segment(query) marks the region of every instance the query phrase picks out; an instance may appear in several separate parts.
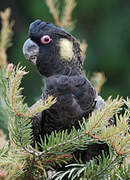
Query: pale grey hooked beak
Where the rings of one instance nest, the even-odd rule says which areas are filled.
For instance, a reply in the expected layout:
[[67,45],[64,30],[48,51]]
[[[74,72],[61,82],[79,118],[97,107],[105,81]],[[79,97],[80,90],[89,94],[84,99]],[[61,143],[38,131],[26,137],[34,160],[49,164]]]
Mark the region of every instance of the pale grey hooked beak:
[[37,44],[35,43],[30,39],[30,38],[26,40],[23,46],[23,53],[26,59],[30,61],[34,64],[36,64],[37,58],[37,56],[39,52],[39,48]]

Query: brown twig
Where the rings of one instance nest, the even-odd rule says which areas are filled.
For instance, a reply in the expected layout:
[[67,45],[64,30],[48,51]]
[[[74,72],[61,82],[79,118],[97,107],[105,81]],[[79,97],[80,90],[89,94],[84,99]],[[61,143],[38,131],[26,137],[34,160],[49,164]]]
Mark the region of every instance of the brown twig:
[[102,139],[94,135],[87,132],[85,133],[87,134],[94,139],[96,139],[102,141]]
[[49,160],[44,160],[42,163],[43,165],[49,163],[60,160],[61,159],[71,159],[72,157],[72,155],[70,154],[63,154],[63,155],[55,157],[56,158],[47,159]]
[[110,142],[112,146],[116,153],[120,156],[122,156],[122,153],[120,153],[112,140],[110,138]]
[[90,128],[92,129],[88,129],[90,130],[86,133],[90,134],[91,131],[92,133],[92,131],[101,121],[105,115],[105,112],[104,112],[97,122]]
[[130,141],[130,138],[128,138],[121,146],[119,150],[120,155],[121,154],[124,154],[124,152],[121,152],[123,148],[128,141]]

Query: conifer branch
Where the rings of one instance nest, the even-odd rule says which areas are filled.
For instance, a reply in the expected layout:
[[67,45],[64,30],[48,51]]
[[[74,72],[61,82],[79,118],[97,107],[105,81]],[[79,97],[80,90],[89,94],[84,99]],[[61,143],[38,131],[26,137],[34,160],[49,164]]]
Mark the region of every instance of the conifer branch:
[[72,159],[72,154],[65,154],[52,158],[48,159],[43,161],[42,164],[43,166],[49,164],[53,164],[54,162],[61,161],[66,159],[67,161],[71,159]]
[[28,74],[27,73],[25,70],[25,68],[21,67],[20,68],[18,64],[18,67],[13,69],[13,70],[10,76],[8,82],[9,80],[9,85],[7,91],[9,95],[10,102],[12,109],[15,113],[17,116],[22,117],[27,117],[23,115],[25,114],[21,112],[20,113],[20,109],[22,109],[21,105],[22,107],[23,105],[23,101],[22,97],[23,97],[21,94],[21,90],[22,92],[23,88],[19,88],[19,87],[21,83],[21,81],[24,75]]
[[56,103],[56,98],[52,97],[54,96],[50,96],[46,99],[41,99],[34,104],[33,103],[33,107],[32,105],[25,114],[26,117],[32,117],[36,114],[50,108],[52,105]]
[[[124,102],[122,98],[121,99],[117,98],[113,100],[110,97],[104,106],[101,110],[94,111],[88,122],[84,121],[81,125],[81,130],[77,131],[73,128],[69,135],[65,132],[59,133],[54,133],[47,137],[48,144],[44,143],[47,141],[45,141],[40,145],[45,151],[39,151],[35,149],[30,146],[31,140],[31,135],[30,137],[31,129],[31,125],[27,117],[19,116],[18,112],[27,112],[28,107],[21,103],[20,109],[16,108],[17,106],[17,98],[22,102],[19,98],[23,99],[20,93],[21,89],[17,91],[21,82],[21,75],[26,74],[24,69],[21,67],[13,68],[11,67],[8,78],[7,83],[8,81],[8,86],[6,85],[4,86],[8,88],[8,98],[14,113],[13,117],[14,119],[11,124],[10,133],[11,131],[12,138],[15,144],[24,149],[29,156],[36,157],[36,164],[38,159],[43,158],[41,162],[43,166],[47,166],[47,164],[53,164],[57,162],[61,162],[65,154],[69,152],[73,152],[77,147],[81,147],[85,144],[89,145],[89,144],[100,141],[107,141],[113,148],[116,153],[121,156],[129,151],[125,148],[127,140],[124,137],[121,142],[119,148],[117,148],[119,140],[115,143],[114,139],[118,139],[118,134],[122,133],[123,137],[125,136],[128,139],[126,131],[127,127],[128,113],[125,113],[123,117],[121,115],[119,119],[116,115],[117,122],[117,126],[107,127],[108,119],[119,112]],[[12,93],[16,101],[12,103],[12,96],[9,98]],[[69,160],[70,156],[66,156],[65,161]],[[32,114],[37,112],[36,111],[32,111]],[[14,110],[14,104],[16,103],[15,108]],[[15,84],[16,89],[13,88]],[[20,75],[18,79],[18,74]],[[88,123],[91,122],[91,124]]]
[[[47,4],[52,15],[55,21],[56,25],[60,27],[64,27],[66,29],[70,29],[71,26],[71,30],[73,28],[74,24],[75,23],[71,20],[72,18],[72,13],[77,4],[75,1],[76,0],[65,0],[63,5],[62,6],[62,12],[60,12],[59,7],[61,4],[62,3],[57,0],[46,0],[46,4]],[[61,13],[61,17],[60,15]]]
[[14,23],[13,24],[13,20],[10,24],[9,21],[11,11],[8,7],[4,12],[0,12],[0,17],[2,21],[1,20],[2,24],[2,28],[0,34],[0,64],[3,69],[5,65],[6,67],[7,65],[7,58],[6,51],[11,45],[12,28],[12,27]]
[[121,107],[123,104],[123,100],[122,98],[118,99],[118,97],[112,101],[110,96],[109,98],[104,105],[104,107],[103,108],[99,110],[95,110],[92,114],[93,115],[89,118],[89,122],[87,124],[87,132],[88,134],[94,130],[92,129],[96,129],[95,128],[103,123],[106,127],[108,124],[108,122],[111,117],[113,117],[113,115],[118,113],[121,109]]
[[62,26],[62,24],[59,19],[59,11],[57,7],[57,5],[58,1],[56,0],[46,0],[46,4],[47,4],[52,15],[55,21],[56,25],[60,26],[61,28]]
[[[56,102],[56,99],[55,99],[51,96],[44,100],[42,99],[37,102],[33,107],[29,108],[23,104],[23,96],[21,94],[21,90],[22,92],[23,88],[20,88],[21,81],[24,75],[26,75],[28,72],[25,71],[25,67],[18,65],[17,67],[12,69],[12,73],[7,67],[8,81],[8,85],[7,92],[9,99],[10,104],[12,109],[16,115],[22,118],[28,118],[34,116],[35,114],[47,109]],[[12,67],[13,66],[9,67],[12,68]]]
[[[108,141],[109,143],[113,148],[117,154],[122,155],[124,154],[119,153],[118,147],[117,149],[118,143],[116,144],[114,143],[115,135],[117,139],[117,135],[123,132],[127,133],[126,132],[128,125],[126,121],[127,118],[124,115],[124,121],[119,119],[118,118],[117,126],[109,127],[105,127],[107,126],[108,120],[109,118],[118,112],[123,104],[122,97],[121,99],[115,98],[117,99],[112,100],[109,98],[105,106],[99,111],[98,109],[97,113],[93,112],[91,118],[90,116],[91,121],[90,120],[87,124],[85,120],[81,126],[81,130],[77,132],[75,129],[68,135],[66,136],[69,138],[65,138],[63,142],[61,142],[61,136],[65,137],[66,132],[63,131],[61,135],[61,133],[52,133],[47,141],[48,141],[48,146],[47,144],[44,148],[45,144],[43,143],[42,142],[41,147],[47,150],[41,151],[42,152],[37,151],[31,147],[31,149],[26,149],[27,152],[33,154],[38,157],[45,156],[46,158],[46,155],[51,157],[53,153],[54,154],[58,156],[59,149],[61,150],[63,147],[63,152],[66,146],[70,147],[69,146],[70,143],[71,145],[71,151],[72,151],[76,148],[74,144],[76,143],[78,144],[79,143],[82,147],[85,143],[87,144],[92,143],[92,140],[96,139],[96,142],[100,141]],[[106,133],[108,130],[108,134],[105,135],[103,130],[101,129],[105,129],[106,128]],[[106,123],[102,125],[101,121],[106,121]],[[111,108],[111,112],[108,117],[108,110],[110,111]],[[121,145],[124,147],[125,145],[126,139],[125,142]],[[92,126],[88,126],[89,122],[91,122],[91,125]],[[50,144],[52,140],[53,144]],[[90,136],[91,138],[88,137]]]
[[71,27],[74,26],[74,22],[70,19],[72,19],[72,13],[77,4],[75,1],[76,0],[65,0],[64,3],[65,4],[64,7],[62,14],[61,20],[62,24],[62,26],[67,28],[68,26],[68,29],[71,25]]
[[98,72],[95,73],[94,72],[90,80],[98,93],[100,93],[102,87],[106,81],[106,77],[105,77],[104,73]]
[[84,40],[80,43],[81,53],[83,60],[84,61],[86,57],[86,51],[88,46],[85,40]]
[[86,164],[84,164],[81,162],[79,163],[66,165],[66,171],[62,171],[58,172],[53,176],[55,179],[56,180],[61,180],[68,177],[68,179],[82,179],[80,180],[89,179],[93,180],[98,179],[105,179],[106,175],[107,177],[111,177],[111,172],[113,168],[113,167],[118,166],[118,165],[121,161],[121,160],[120,156],[113,156],[113,154],[110,154],[110,157],[105,158],[104,154],[103,153],[103,158],[99,157],[96,159],[98,159],[98,163],[97,165],[97,160],[94,159],[89,162],[86,162]]
[[104,174],[107,169],[116,162],[119,157],[120,156],[116,156],[109,164],[108,162],[108,165],[97,174],[93,177],[92,178],[92,179],[97,178]]

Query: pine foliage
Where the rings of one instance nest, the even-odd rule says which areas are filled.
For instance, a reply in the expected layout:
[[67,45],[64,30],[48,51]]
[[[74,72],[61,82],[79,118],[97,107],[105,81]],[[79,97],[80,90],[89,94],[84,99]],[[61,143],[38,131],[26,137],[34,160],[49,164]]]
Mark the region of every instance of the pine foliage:
[[[35,143],[35,149],[32,145],[32,132],[30,118],[34,115],[51,107],[56,101],[52,96],[45,100],[39,99],[31,108],[26,104],[24,102],[24,98],[22,94],[21,82],[23,77],[27,74],[25,68],[20,65],[15,66],[12,64],[8,64],[5,60],[5,56],[2,56],[0,63],[0,84],[1,88],[0,93],[1,102],[0,109],[4,112],[2,117],[4,122],[8,123],[9,137],[9,143],[6,139],[4,134],[0,133],[0,144],[0,179],[6,180],[9,179],[44,179],[42,180],[49,179],[49,170],[55,173],[53,177],[54,179],[59,180],[66,178],[73,180],[79,179],[80,180],[109,179],[116,180],[129,179],[129,169],[130,137],[129,132],[130,110],[130,99],[125,100],[121,97],[113,98],[109,97],[102,109],[94,111],[90,117],[88,123],[85,118],[81,124],[79,121],[80,127],[78,131],[73,127],[69,134],[67,130],[59,132],[52,132],[51,135],[45,137],[39,144]],[[85,148],[94,143],[107,143],[109,146],[110,155],[106,157],[102,151],[102,159],[100,156],[84,164],[79,158],[74,165],[69,163],[72,158],[72,153],[77,149]],[[72,25],[71,16],[72,11],[76,5],[75,0],[65,0],[65,7],[61,17],[63,23],[65,23],[65,27]],[[63,25],[59,19],[59,13],[57,7],[58,1],[47,0],[48,5],[57,25]],[[104,76],[101,74],[92,78],[98,91],[100,91],[101,87],[105,80]],[[10,36],[12,33],[12,25],[9,25],[9,17],[6,18],[8,30],[6,34],[10,42]],[[67,165],[64,171],[56,172],[54,170],[55,164],[60,166],[63,164]],[[113,116],[116,120],[116,125],[109,126],[108,122]],[[4,46],[3,48],[5,53],[8,47]],[[84,53],[86,48],[86,44],[83,45]],[[1,35],[1,40],[0,45],[2,42],[2,32]],[[5,10],[5,16],[8,10]],[[70,11],[66,16],[66,12]],[[5,63],[3,67],[3,62]],[[123,113],[121,113],[123,109]]]

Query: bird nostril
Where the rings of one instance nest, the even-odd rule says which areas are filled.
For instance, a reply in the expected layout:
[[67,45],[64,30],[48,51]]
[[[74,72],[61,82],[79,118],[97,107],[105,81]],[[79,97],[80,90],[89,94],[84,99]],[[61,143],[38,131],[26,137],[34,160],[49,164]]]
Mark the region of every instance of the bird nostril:
[[39,46],[38,48],[37,44],[34,43],[31,39],[27,39],[24,44],[23,47],[23,53],[26,59],[29,60],[35,64],[36,64],[37,56],[39,52]]
[[30,57],[29,61],[34,64],[36,65],[37,57],[38,56],[33,55],[35,56]]

